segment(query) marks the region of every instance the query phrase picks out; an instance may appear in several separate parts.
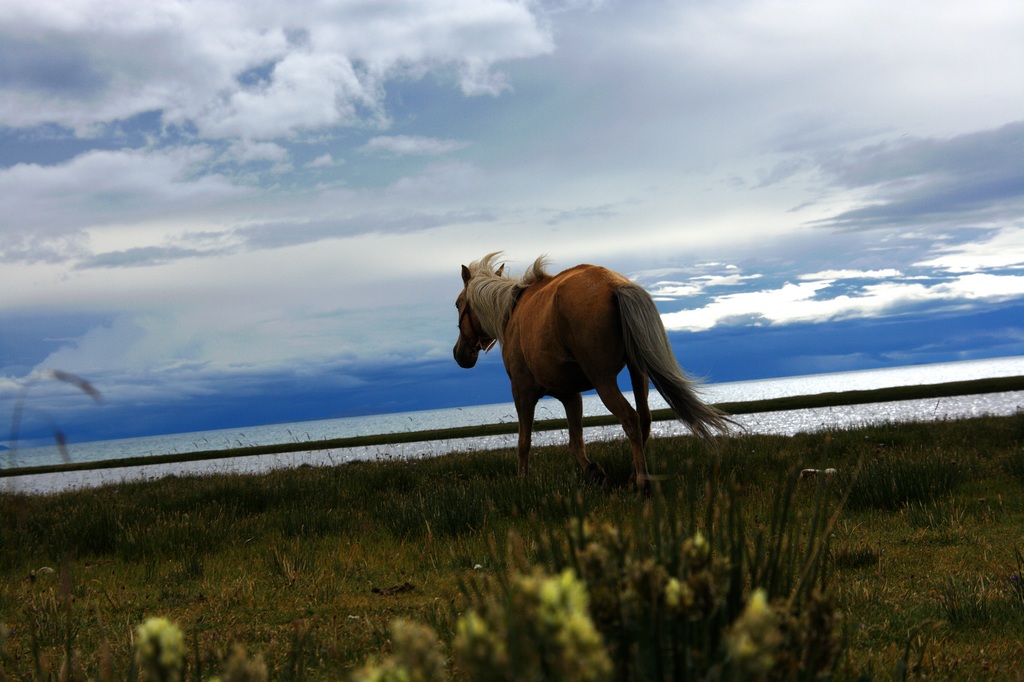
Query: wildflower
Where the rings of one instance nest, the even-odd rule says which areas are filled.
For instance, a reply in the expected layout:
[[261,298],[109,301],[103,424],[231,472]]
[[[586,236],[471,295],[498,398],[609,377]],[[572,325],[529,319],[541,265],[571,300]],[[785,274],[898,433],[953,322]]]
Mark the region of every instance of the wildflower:
[[396,660],[411,671],[410,682],[439,682],[447,679],[446,662],[436,632],[428,626],[396,619],[391,626],[392,637]]
[[353,679],[359,682],[411,682],[412,678],[409,671],[405,668],[397,665],[392,661],[387,661],[381,664],[371,661],[366,666],[355,674]]
[[681,582],[675,577],[669,579],[664,588],[664,594],[665,604],[672,609],[677,609],[683,613],[692,607],[694,602],[694,595],[692,589],[687,583]]
[[249,658],[244,648],[240,645],[235,645],[225,664],[223,682],[266,682],[268,675],[267,667],[262,657],[258,655],[253,658]]
[[612,666],[599,633],[589,614],[587,588],[569,569],[554,577],[538,571],[515,578],[504,604],[492,598],[480,605],[481,610],[470,609],[459,619],[454,647],[460,666],[471,679],[515,680],[522,679],[601,680],[611,678]]
[[352,678],[357,682],[445,682],[448,678],[445,658],[436,634],[429,626],[401,620],[396,620],[391,623],[391,632],[394,655],[378,663],[372,659],[360,670]]
[[558,639],[563,646],[568,655],[584,655],[588,660],[579,661],[588,665],[592,670],[591,678],[600,678],[610,671],[610,664],[607,659],[599,633],[595,628],[591,619],[584,612],[574,612],[567,617]]
[[674,608],[678,606],[680,602],[681,590],[681,585],[677,578],[671,578],[666,585],[665,590],[665,602],[669,607]]
[[464,662],[473,661],[476,666],[493,666],[499,669],[505,666],[507,662],[507,652],[505,634],[492,631],[485,619],[474,610],[470,610],[458,619],[456,637],[454,647]]
[[181,680],[183,676],[185,651],[183,634],[178,627],[165,618],[149,618],[136,629],[136,659],[142,680],[175,682]]
[[559,628],[564,626],[565,618],[576,613],[585,612],[587,600],[586,591],[582,583],[577,580],[571,570],[565,570],[560,576],[549,578],[539,576],[523,577],[520,583],[526,592],[535,591],[540,599],[539,618],[544,625],[551,628]]
[[702,568],[707,564],[711,557],[711,548],[709,544],[702,534],[698,531],[694,536],[686,540],[682,548],[683,555],[692,570],[696,571]]
[[536,625],[539,637],[553,639],[559,646],[560,652],[559,661],[567,679],[603,679],[609,677],[611,672],[611,663],[605,650],[600,636],[589,615],[587,593],[584,584],[578,580],[572,570],[567,569],[559,575],[551,577],[536,573],[531,576],[521,576],[517,584],[527,602],[537,600]]
[[759,588],[752,593],[744,610],[733,624],[725,639],[730,656],[748,673],[767,673],[774,663],[774,648],[782,641],[777,626],[777,616],[768,603],[765,591]]

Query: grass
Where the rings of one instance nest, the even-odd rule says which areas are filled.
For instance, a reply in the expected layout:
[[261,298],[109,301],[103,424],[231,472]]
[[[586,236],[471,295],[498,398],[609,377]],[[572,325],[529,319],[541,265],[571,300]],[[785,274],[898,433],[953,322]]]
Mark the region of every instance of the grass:
[[[392,652],[394,618],[429,624],[449,646],[455,637],[453,616],[467,608],[466,586],[484,576],[499,578],[524,562],[555,572],[572,564],[572,527],[609,525],[632,534],[635,553],[659,547],[657,559],[669,572],[685,570],[665,557],[697,529],[742,538],[717,550],[745,572],[730,577],[737,590],[772,584],[775,598],[798,593],[810,605],[810,585],[826,584],[841,615],[846,648],[835,672],[839,679],[940,678],[976,679],[1013,678],[1024,624],[1024,535],[1024,412],[1010,417],[883,425],[786,437],[755,435],[730,438],[714,456],[692,438],[654,439],[647,452],[661,492],[647,501],[628,488],[629,454],[624,442],[593,443],[589,452],[613,479],[606,490],[584,485],[565,447],[536,448],[528,481],[516,477],[515,456],[509,449],[407,461],[386,459],[324,468],[305,467],[262,474],[176,477],[40,496],[0,492],[0,679],[57,679],[62,666],[89,678],[121,679],[132,672],[132,632],[148,616],[165,616],[180,626],[187,639],[192,680],[223,671],[236,643],[263,657],[272,679],[345,679],[371,656]],[[833,467],[839,475],[800,481],[786,472]],[[807,562],[811,545],[823,552],[822,562]]]

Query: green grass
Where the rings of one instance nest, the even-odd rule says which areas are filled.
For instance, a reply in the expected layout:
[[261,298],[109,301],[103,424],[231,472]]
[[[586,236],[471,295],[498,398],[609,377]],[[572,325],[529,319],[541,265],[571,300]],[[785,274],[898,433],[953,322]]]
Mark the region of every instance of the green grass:
[[[884,425],[787,437],[742,435],[723,442],[716,456],[692,438],[652,439],[647,453],[661,493],[647,501],[628,488],[629,454],[624,442],[593,443],[589,453],[613,479],[605,490],[584,484],[566,447],[536,448],[528,481],[517,478],[513,451],[466,453],[413,461],[385,460],[248,475],[183,476],[39,496],[0,492],[0,679],[55,678],[67,654],[90,679],[111,668],[117,680],[131,671],[131,633],[147,616],[166,615],[186,632],[193,675],[201,668],[204,678],[222,669],[236,642],[263,656],[273,679],[344,679],[370,655],[389,653],[393,618],[429,623],[448,644],[454,636],[452,614],[466,607],[465,585],[479,576],[501,576],[523,561],[556,570],[572,558],[559,544],[580,520],[631,530],[637,549],[660,547],[662,555],[708,524],[727,535],[743,530],[743,558],[726,544],[718,550],[746,567],[742,583],[775,584],[779,595],[790,593],[800,578],[808,535],[827,539],[825,562],[818,567],[842,615],[846,647],[836,675],[841,679],[907,677],[990,679],[1016,671],[1024,609],[1021,582],[1024,517],[1024,415],[1010,417]],[[806,467],[839,469],[838,477],[797,481],[786,473]]]

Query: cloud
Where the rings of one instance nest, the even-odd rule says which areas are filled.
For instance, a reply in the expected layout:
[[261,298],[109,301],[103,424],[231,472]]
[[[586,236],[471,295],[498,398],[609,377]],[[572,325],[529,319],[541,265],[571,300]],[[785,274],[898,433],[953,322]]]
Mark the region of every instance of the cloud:
[[942,312],[924,311],[896,316],[851,319],[826,323],[800,323],[754,327],[719,326],[699,333],[685,332],[669,333],[677,354],[684,367],[695,375],[713,381],[741,381],[756,378],[780,377],[1020,355],[1024,354],[1024,335],[1018,321],[1024,318],[1024,305],[1019,301],[970,309],[956,308]]
[[17,49],[4,50],[0,84],[0,122],[18,128],[56,122],[86,135],[93,126],[159,109],[166,125],[195,127],[203,136],[269,139],[301,133],[331,125],[384,124],[387,118],[383,111],[384,82],[392,77],[417,78],[432,70],[454,69],[463,94],[498,94],[509,87],[504,76],[493,67],[501,62],[549,53],[553,48],[551,36],[528,4],[506,0],[403,0],[372,10],[353,3],[330,4],[302,1],[282,6],[263,2],[239,3],[222,0],[194,3],[172,1],[121,5],[114,12],[104,0],[83,0],[71,3],[2,3],[0,14],[0,39]]
[[65,44],[62,50],[56,51],[43,42],[16,36],[4,36],[5,49],[0,54],[0,88],[12,90],[19,89],[45,94],[68,93],[83,99],[90,98],[107,85],[108,80],[93,68],[80,41],[72,40]]
[[897,269],[888,269],[864,271],[860,270],[827,270],[799,275],[797,279],[806,280],[822,280],[826,279],[831,280],[854,279],[890,279],[902,277],[902,273]]
[[987,240],[940,246],[938,250],[941,255],[915,264],[922,267],[939,268],[958,273],[1001,268],[1024,268],[1024,226],[1015,225],[999,230]]
[[328,168],[338,163],[331,154],[326,153],[317,157],[308,163],[307,163],[305,167],[310,168]]
[[223,255],[229,251],[225,249],[211,249],[203,250],[190,248],[149,246],[151,247],[140,247],[119,251],[100,253],[82,260],[76,267],[80,269],[95,268],[108,268],[150,266],[163,264],[183,259]]
[[866,318],[896,314],[903,310],[917,309],[924,304],[940,307],[981,301],[998,302],[1024,296],[1024,276],[979,274],[959,276],[953,280],[928,284],[908,281],[888,281],[864,286],[851,294],[827,296],[833,280],[808,281],[795,284],[787,282],[778,288],[716,296],[706,305],[700,308],[663,314],[662,319],[667,329],[697,331],[730,324],[755,325],[783,325],[797,323],[816,323],[854,318]]
[[157,151],[90,151],[58,165],[18,164],[0,171],[0,212],[7,224],[0,234],[0,262],[31,261],[54,262],[88,256],[89,230],[134,224],[136,232],[143,232],[145,223],[183,217],[247,195],[249,190],[214,172],[197,173],[199,167],[211,159],[211,149],[201,145]]
[[370,139],[364,146],[363,150],[369,152],[383,152],[398,155],[439,155],[465,148],[467,143],[450,140],[446,140],[415,136],[379,136]]
[[[649,292],[657,300],[665,301],[685,297],[692,297],[706,293],[708,289],[716,287],[736,287],[741,286],[752,280],[762,278],[761,274],[744,275],[738,274],[729,274],[727,275],[701,275],[693,277],[687,282],[659,281],[647,287]],[[704,264],[706,266],[719,264]]]
[[[591,227],[593,222],[607,219],[621,214],[623,205],[605,204],[602,205],[578,206],[568,210],[558,210],[545,220],[548,225],[556,226],[566,224],[586,224]],[[627,204],[632,202],[622,202]]]
[[1024,218],[1024,165],[1020,161],[1024,140],[1024,120],[996,128],[945,138],[904,138],[868,147],[824,161],[822,168],[834,183],[849,189],[866,190],[866,197],[860,206],[839,213],[818,223],[832,228],[851,229],[870,229],[887,226],[966,224],[986,225],[996,221]]
[[211,149],[198,145],[155,151],[130,150],[118,151],[90,151],[58,165],[20,164],[0,170],[0,195],[5,216],[16,229],[64,231],[83,228],[83,216],[87,216],[85,226],[110,221],[123,221],[131,217],[187,202],[193,206],[228,196],[237,196],[242,190],[215,173],[200,173],[200,167],[211,159]]
[[667,282],[664,281],[655,283],[652,287],[648,287],[648,291],[655,300],[660,301],[672,300],[685,297],[695,296],[703,292],[704,288],[698,284],[692,283]]
[[231,145],[228,151],[229,156],[241,162],[266,161],[282,162],[288,159],[289,155],[288,150],[278,144],[270,142],[254,142],[250,140],[239,140]]
[[374,84],[363,82],[347,58],[336,54],[310,54],[299,52],[288,54],[273,67],[268,84],[252,88],[236,88],[227,98],[210,102],[209,106],[194,117],[201,134],[208,137],[271,139],[290,134],[315,130],[334,125],[354,126],[361,121],[361,108],[380,118],[377,95]]
[[62,311],[58,313],[43,311],[20,311],[16,312],[2,311],[0,315],[0,375],[26,376],[44,359],[62,346],[72,343],[93,328],[110,324],[111,317],[87,311]]
[[488,213],[471,210],[446,212],[408,211],[394,209],[389,211],[363,212],[303,222],[287,221],[255,224],[237,229],[233,234],[242,240],[247,247],[253,249],[272,249],[356,236],[371,233],[398,235],[457,225],[488,223],[493,222],[494,216]]
[[939,297],[953,299],[999,301],[1005,301],[1024,295],[1024,276],[1016,275],[996,275],[981,273],[960,276],[951,282],[934,286],[933,290]]

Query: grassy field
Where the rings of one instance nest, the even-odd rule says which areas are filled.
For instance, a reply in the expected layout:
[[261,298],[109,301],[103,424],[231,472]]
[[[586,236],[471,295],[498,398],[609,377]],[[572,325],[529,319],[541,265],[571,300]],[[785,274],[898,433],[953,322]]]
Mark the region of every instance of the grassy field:
[[[565,447],[537,448],[528,480],[519,480],[512,451],[466,453],[415,461],[387,460],[250,475],[179,477],[43,496],[0,494],[0,680],[65,679],[122,679],[136,675],[132,656],[135,627],[151,616],[164,616],[182,628],[187,646],[187,680],[227,675],[234,644],[244,645],[248,658],[262,657],[271,679],[346,680],[372,656],[387,657],[405,646],[391,621],[425,624],[435,631],[458,676],[483,668],[479,660],[456,656],[465,612],[498,613],[494,604],[522,604],[509,575],[552,574],[571,568],[588,583],[591,614],[620,678],[650,679],[651,670],[680,672],[684,651],[665,652],[675,640],[706,648],[706,670],[736,674],[734,638],[759,586],[791,622],[775,621],[786,643],[776,643],[773,676],[810,676],[805,664],[782,667],[784,645],[803,652],[823,645],[804,639],[833,627],[837,657],[826,666],[837,679],[1017,679],[1024,646],[1024,412],[1010,417],[884,425],[787,437],[739,436],[723,441],[714,453],[691,438],[655,439],[647,447],[658,490],[653,499],[641,499],[627,484],[631,464],[625,442],[594,443],[589,450],[614,481],[604,490],[583,484]],[[704,612],[669,612],[668,590],[687,582],[704,598]],[[655,584],[659,602],[632,606],[621,595],[641,584]],[[712,549],[699,582],[693,546],[697,532]],[[837,469],[835,476],[798,477],[802,468]]]

